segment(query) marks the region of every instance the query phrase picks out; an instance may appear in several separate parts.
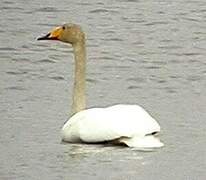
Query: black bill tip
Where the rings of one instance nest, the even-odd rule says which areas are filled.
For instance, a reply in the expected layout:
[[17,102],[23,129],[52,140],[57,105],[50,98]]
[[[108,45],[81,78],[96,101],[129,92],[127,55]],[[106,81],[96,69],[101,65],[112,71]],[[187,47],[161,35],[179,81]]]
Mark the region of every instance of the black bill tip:
[[50,34],[49,32],[47,35],[37,38],[37,40],[50,40],[52,38],[49,38]]

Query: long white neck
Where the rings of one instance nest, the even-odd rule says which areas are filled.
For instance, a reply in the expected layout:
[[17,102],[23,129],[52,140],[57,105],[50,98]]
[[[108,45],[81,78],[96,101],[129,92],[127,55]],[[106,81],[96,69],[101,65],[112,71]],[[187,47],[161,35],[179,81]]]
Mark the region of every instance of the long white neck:
[[86,101],[85,90],[85,86],[86,66],[86,56],[85,41],[82,41],[75,44],[73,44],[74,55],[75,61],[75,71],[73,95],[73,99],[72,110],[71,115],[72,115],[86,108]]

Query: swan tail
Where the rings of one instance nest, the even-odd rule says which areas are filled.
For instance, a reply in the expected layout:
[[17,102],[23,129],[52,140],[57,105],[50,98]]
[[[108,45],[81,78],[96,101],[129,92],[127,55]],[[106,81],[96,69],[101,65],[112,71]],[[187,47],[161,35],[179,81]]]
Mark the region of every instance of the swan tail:
[[165,145],[158,139],[160,138],[153,136],[155,135],[146,135],[148,136],[138,137],[134,137],[130,138],[126,137],[119,138],[119,143],[122,143],[129,147],[140,148],[157,148],[162,147]]

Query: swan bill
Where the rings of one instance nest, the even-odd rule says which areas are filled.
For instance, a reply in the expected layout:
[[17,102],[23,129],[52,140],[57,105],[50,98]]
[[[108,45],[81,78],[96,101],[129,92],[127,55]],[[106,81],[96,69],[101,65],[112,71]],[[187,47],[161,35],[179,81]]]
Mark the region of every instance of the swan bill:
[[59,40],[59,36],[60,36],[63,30],[62,27],[58,27],[56,28],[44,36],[37,38],[37,40]]

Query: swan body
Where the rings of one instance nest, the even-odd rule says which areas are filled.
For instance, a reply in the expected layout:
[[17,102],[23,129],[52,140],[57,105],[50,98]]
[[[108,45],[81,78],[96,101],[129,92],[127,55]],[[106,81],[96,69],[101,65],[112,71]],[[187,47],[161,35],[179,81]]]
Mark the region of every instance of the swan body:
[[109,141],[118,140],[118,142],[126,145],[130,147],[142,147],[146,148],[155,147],[159,147],[163,146],[159,139],[153,135],[160,131],[160,127],[158,123],[141,107],[137,105],[124,105],[120,104],[104,108],[93,108],[81,111],[72,116],[64,125],[61,132],[62,136],[62,140],[68,142],[78,142],[95,143]]
[[160,132],[160,127],[158,123],[141,107],[137,105],[127,105],[121,104],[112,106],[105,108],[96,108],[86,109],[85,87],[86,61],[85,34],[78,25],[72,24],[65,24],[56,28],[49,33],[45,36],[38,38],[38,40],[57,40],[71,44],[73,48],[74,53],[75,65],[75,74],[73,94],[73,100],[71,117],[64,125],[61,132],[62,138],[63,141],[75,143],[85,142],[86,143],[92,143],[111,142],[115,144],[124,144],[130,147],[147,148],[162,147],[163,144],[156,135]]

